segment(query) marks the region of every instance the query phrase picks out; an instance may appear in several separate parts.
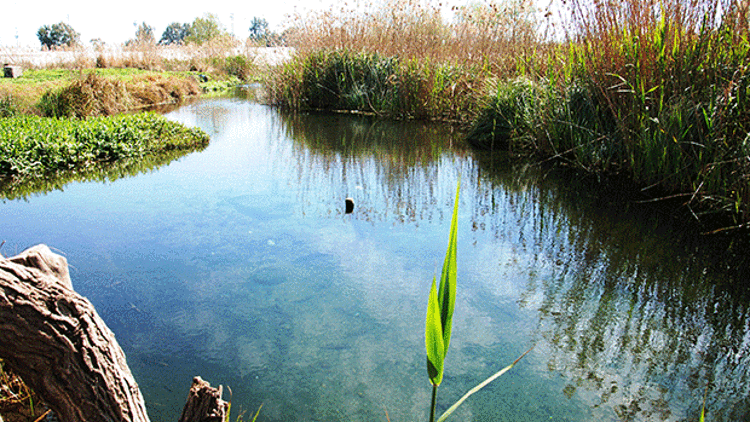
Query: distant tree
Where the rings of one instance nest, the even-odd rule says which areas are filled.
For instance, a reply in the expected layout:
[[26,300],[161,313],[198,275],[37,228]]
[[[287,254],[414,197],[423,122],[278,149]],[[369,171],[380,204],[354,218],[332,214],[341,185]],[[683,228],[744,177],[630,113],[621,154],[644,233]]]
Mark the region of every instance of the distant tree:
[[223,35],[227,34],[225,30],[220,23],[217,16],[213,14],[206,14],[204,17],[195,19],[190,28],[190,33],[185,39],[186,42],[194,43],[199,45]]
[[51,25],[45,25],[39,28],[37,35],[42,46],[46,46],[48,48],[65,45],[72,46],[80,43],[80,34],[74,30],[71,26],[61,21],[60,23]]
[[177,44],[184,42],[185,38],[190,35],[191,25],[186,23],[182,24],[175,22],[172,23],[165,29],[159,42],[160,45]]
[[138,27],[135,34],[135,42],[143,44],[153,44],[155,41],[153,27],[150,26],[143,22]]
[[251,25],[249,29],[249,39],[256,41],[260,41],[266,38],[269,34],[268,27],[268,22],[262,18],[254,17],[251,22]]

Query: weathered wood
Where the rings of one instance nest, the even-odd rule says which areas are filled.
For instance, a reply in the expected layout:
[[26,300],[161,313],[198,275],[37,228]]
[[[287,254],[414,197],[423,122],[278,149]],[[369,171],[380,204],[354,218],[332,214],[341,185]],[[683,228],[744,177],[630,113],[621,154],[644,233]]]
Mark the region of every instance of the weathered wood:
[[196,376],[193,380],[189,395],[180,418],[178,422],[225,422],[228,409],[228,403],[222,400],[222,386],[215,388],[211,387],[209,383]]
[[148,422],[144,400],[126,362],[125,356],[111,332],[99,316],[90,302],[73,291],[66,259],[52,252],[44,245],[38,245],[14,257],[6,259],[0,256],[0,358],[47,402],[61,420],[66,422],[89,421],[121,421]]

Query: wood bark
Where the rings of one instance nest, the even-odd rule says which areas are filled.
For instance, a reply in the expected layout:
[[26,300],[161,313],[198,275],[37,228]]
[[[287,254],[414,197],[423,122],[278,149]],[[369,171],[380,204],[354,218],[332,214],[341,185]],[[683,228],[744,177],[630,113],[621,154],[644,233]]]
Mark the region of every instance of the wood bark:
[[[12,258],[4,258],[0,254],[0,358],[38,394],[42,397],[62,422],[110,421],[115,422],[149,422],[143,397],[127,365],[125,356],[114,335],[99,316],[92,304],[73,290],[66,258],[54,253],[45,245],[37,245]],[[214,388],[199,377],[195,377],[179,422],[223,422],[230,407],[222,399],[222,387]]]
[[222,400],[222,386],[215,388],[211,387],[209,383],[203,380],[199,377],[195,377],[193,381],[187,401],[185,405],[179,422],[225,422],[229,408],[228,403]]
[[66,259],[54,253],[45,245],[38,245],[12,258],[0,258],[0,358],[45,400],[62,422],[107,421],[149,422],[145,404],[139,389],[127,365],[125,357],[113,334],[99,316],[91,303],[73,290]]

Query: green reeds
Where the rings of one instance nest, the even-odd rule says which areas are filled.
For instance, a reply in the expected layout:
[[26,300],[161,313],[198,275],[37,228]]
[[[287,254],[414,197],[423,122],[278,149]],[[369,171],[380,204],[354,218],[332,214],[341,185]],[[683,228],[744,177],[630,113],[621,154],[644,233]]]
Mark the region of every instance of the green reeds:
[[356,52],[349,50],[319,50],[295,57],[270,76],[267,82],[271,100],[275,104],[295,109],[341,110],[362,112],[403,119],[415,119],[466,120],[475,107],[474,90],[479,84],[482,76],[480,71],[474,72],[459,65],[415,60],[406,60],[393,56],[384,56],[377,53]]
[[433,3],[404,2],[356,11],[327,12],[297,20],[298,31],[291,41],[300,54],[275,75],[270,85],[275,103],[297,108],[350,109],[394,117],[473,121],[468,140],[479,148],[531,151],[587,171],[627,176],[653,198],[681,198],[688,209],[697,216],[702,212],[733,216],[737,227],[750,226],[750,70],[750,37],[747,5],[737,0],[630,0],[623,2],[567,2],[561,31],[544,41],[527,3],[521,0],[460,8],[453,23],[437,19]]
[[603,129],[601,148],[610,151],[610,166],[629,175],[655,197],[682,197],[691,209],[713,211],[734,215],[739,226],[750,217],[749,173],[747,141],[750,125],[750,104],[748,100],[748,68],[750,64],[750,45],[748,41],[747,8],[732,0],[719,1],[693,0],[687,2],[672,0],[651,0],[644,2],[629,1],[617,6],[599,2],[588,8],[580,2],[573,2],[574,18],[568,67],[572,80],[579,82],[599,106],[597,114],[614,123]]
[[[439,286],[436,282],[436,277],[433,278],[428,300],[425,328],[425,341],[427,360],[427,372],[432,388],[429,422],[435,422],[437,403],[437,389],[443,379],[445,358],[450,345],[453,313],[455,308],[457,280],[457,232],[458,208],[460,189],[460,180],[457,184],[455,201],[452,215],[448,245],[443,264]],[[512,363],[488,378],[470,390],[440,416],[436,422],[443,422],[469,397],[514,367],[530,350],[530,349]]]

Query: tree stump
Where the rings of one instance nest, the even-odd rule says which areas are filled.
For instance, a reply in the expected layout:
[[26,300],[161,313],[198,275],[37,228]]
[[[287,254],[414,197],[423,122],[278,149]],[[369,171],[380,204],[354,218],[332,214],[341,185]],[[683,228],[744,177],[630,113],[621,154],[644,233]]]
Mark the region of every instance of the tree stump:
[[54,253],[45,245],[37,245],[12,258],[0,258],[0,358],[47,402],[60,419],[65,422],[112,421],[148,422],[145,404],[139,389],[127,365],[125,357],[113,334],[102,320],[90,302],[73,291],[66,258]]
[[186,404],[185,405],[179,422],[225,422],[228,409],[228,403],[222,400],[222,386],[215,388],[211,387],[209,383],[196,376],[193,381]]
[[[52,409],[62,422],[149,422],[143,397],[127,365],[125,356],[112,333],[100,317],[91,303],[73,290],[66,258],[54,253],[45,245],[37,245],[12,258],[4,258],[0,254],[0,356],[15,374],[21,377]],[[222,400],[222,387],[214,388],[199,377],[195,377],[179,422],[224,422],[228,411],[228,404]]]

